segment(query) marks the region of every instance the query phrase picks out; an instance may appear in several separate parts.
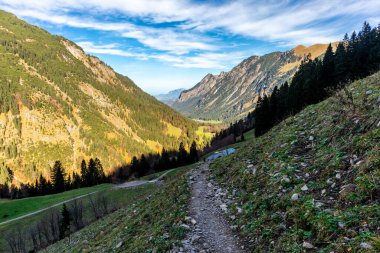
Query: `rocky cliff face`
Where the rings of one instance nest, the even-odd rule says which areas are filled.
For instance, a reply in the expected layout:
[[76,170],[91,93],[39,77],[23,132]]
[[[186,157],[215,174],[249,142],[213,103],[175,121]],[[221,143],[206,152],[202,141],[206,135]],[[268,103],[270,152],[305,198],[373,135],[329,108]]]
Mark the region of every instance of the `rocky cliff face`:
[[16,178],[22,182],[32,181],[41,173],[49,177],[50,169],[55,160],[60,160],[69,172],[78,169],[82,159],[98,157],[102,162],[106,170],[127,162],[135,155],[160,152],[163,146],[168,149],[177,149],[180,141],[189,143],[196,138],[197,125],[141,90],[127,77],[118,74],[96,57],[86,55],[80,47],[62,37],[53,36],[45,31],[29,24],[8,13],[0,11],[0,162],[0,170],[8,166],[13,170]]
[[254,108],[259,95],[270,94],[275,86],[279,86],[290,79],[297,69],[303,58],[310,54],[312,59],[321,56],[325,51],[328,45],[326,44],[317,44],[309,47],[298,46],[291,50],[286,52],[275,52],[261,56],[253,56],[245,60],[228,72],[222,72],[218,75],[208,74],[197,84],[191,89],[182,92],[179,98],[172,106],[189,117],[214,120],[229,120],[241,116]]

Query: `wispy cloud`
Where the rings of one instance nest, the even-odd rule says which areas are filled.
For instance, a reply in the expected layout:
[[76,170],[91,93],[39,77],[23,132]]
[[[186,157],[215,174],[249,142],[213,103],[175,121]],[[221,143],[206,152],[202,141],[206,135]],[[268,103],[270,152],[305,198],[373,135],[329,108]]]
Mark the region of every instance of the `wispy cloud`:
[[147,55],[146,54],[129,52],[119,49],[119,45],[115,43],[110,44],[96,45],[92,42],[88,41],[81,41],[76,43],[77,44],[81,47],[88,53],[101,54],[115,55],[120,56],[131,57],[135,57],[144,60],[148,59]]
[[[341,39],[344,32],[349,32],[356,28],[365,20],[375,23],[380,22],[380,0],[311,0],[307,1],[287,0],[270,1],[258,0],[212,1],[174,0],[38,0],[0,0],[0,8],[11,12],[23,18],[49,24],[94,31],[114,39],[117,43],[105,43],[101,40],[93,41],[84,34],[78,44],[88,53],[114,55],[146,60],[159,61],[178,68],[192,68],[216,70],[228,68],[253,52],[265,52],[283,49],[299,44],[327,43]],[[250,44],[253,49],[247,50]]]
[[88,53],[113,55],[131,57],[135,57],[141,60],[155,59],[164,62],[172,64],[177,67],[186,68],[193,68],[216,69],[223,69],[228,67],[220,62],[226,62],[234,64],[237,63],[244,58],[245,55],[241,53],[232,53],[234,54],[226,53],[202,53],[189,56],[182,55],[162,54],[153,53],[149,54],[141,53],[135,53],[123,50],[119,48],[120,45],[114,43],[108,44],[97,45],[92,42],[88,41],[80,41],[75,43],[84,49]]
[[[338,0],[282,1],[239,0],[218,4],[206,2],[195,2],[184,0],[115,0],[111,1],[89,0],[43,0],[39,1],[27,0],[0,0],[4,8],[12,11],[19,15],[71,26],[111,31],[119,31],[124,36],[136,39],[146,46],[160,50],[176,52],[180,54],[187,53],[192,50],[214,50],[218,48],[208,41],[207,36],[200,36],[197,32],[210,31],[214,29],[222,29],[230,33],[250,37],[295,44],[317,42],[328,42],[339,38],[338,26],[343,24],[348,19],[354,19],[366,17],[376,20],[380,15],[380,0]],[[86,13],[90,16],[95,16],[99,13],[139,18],[155,24],[167,22],[181,22],[176,27],[171,29],[154,27],[147,28],[122,21],[122,23],[106,22],[67,16],[72,10]],[[337,18],[333,23],[327,21],[332,18]]]

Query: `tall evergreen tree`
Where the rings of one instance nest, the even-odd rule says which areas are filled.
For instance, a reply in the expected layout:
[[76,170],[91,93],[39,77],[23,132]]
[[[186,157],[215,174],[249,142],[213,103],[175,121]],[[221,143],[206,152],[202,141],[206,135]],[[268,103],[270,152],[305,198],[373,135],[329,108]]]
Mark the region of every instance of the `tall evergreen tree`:
[[165,148],[163,148],[161,154],[158,165],[158,170],[161,171],[171,168],[170,161],[170,159],[168,151],[167,152]]
[[335,78],[334,73],[335,68],[334,59],[334,54],[333,52],[331,43],[330,43],[326,51],[323,59],[321,73],[321,77],[322,87],[326,89],[326,88],[333,87],[334,85]]
[[193,163],[198,161],[199,159],[197,148],[196,142],[194,141],[193,141],[191,146],[190,148],[190,152],[189,156],[190,162],[192,162]]
[[279,91],[277,87],[277,85],[273,90],[273,91],[269,99],[269,114],[270,124],[272,125],[276,123],[279,119],[278,118],[279,97]]
[[88,167],[89,181],[89,186],[92,186],[97,184],[99,177],[99,173],[98,169],[97,164],[94,159],[91,158],[89,161]]
[[136,174],[138,172],[139,166],[139,162],[136,156],[135,155],[132,159],[130,169],[130,175]]
[[287,115],[288,109],[288,101],[287,103],[288,97],[288,93],[289,87],[288,82],[286,82],[280,87],[279,94],[279,101],[278,112],[278,116],[279,120],[282,120]]
[[179,166],[186,165],[188,160],[188,154],[184,146],[183,142],[181,142],[179,147],[178,154],[178,160],[177,162]]
[[106,181],[106,178],[103,167],[100,160],[97,158],[95,158],[95,164],[97,168],[98,173],[97,184],[102,183]]
[[140,159],[138,173],[138,177],[141,177],[145,175],[149,172],[150,168],[150,166],[144,154],[142,154]]
[[69,235],[70,231],[70,220],[71,222],[70,214],[66,205],[67,204],[63,204],[62,210],[61,213],[61,217],[59,227],[59,235],[60,239],[62,239]]
[[347,56],[346,49],[343,42],[340,42],[337,47],[335,54],[335,72],[334,70],[335,75],[334,79],[338,81],[340,83],[344,83],[346,82],[348,77],[347,74],[349,68],[347,65]]
[[82,185],[84,186],[88,186],[89,182],[89,177],[87,165],[85,160],[83,159],[81,163],[81,171]]
[[53,189],[55,193],[63,192],[65,189],[65,174],[64,169],[60,161],[56,161],[53,167],[52,172],[52,179]]

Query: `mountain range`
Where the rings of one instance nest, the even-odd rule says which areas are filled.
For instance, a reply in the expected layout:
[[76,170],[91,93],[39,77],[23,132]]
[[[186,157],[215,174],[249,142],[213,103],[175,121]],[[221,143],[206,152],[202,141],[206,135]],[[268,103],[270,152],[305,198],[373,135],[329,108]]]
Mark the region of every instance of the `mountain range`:
[[186,89],[182,88],[179,88],[181,89],[177,89],[170,91],[167,93],[155,95],[155,96],[159,101],[163,102],[168,105],[173,105],[175,101],[179,98],[180,94]]
[[68,172],[78,169],[82,159],[98,157],[107,171],[127,162],[135,155],[161,152],[163,146],[168,150],[177,150],[180,142],[184,142],[187,149],[194,139],[202,146],[203,131],[198,131],[198,125],[144,92],[127,77],[117,73],[110,67],[96,57],[88,55],[76,44],[60,36],[55,36],[40,28],[29,24],[6,12],[0,11],[0,147],[0,163],[2,168],[8,167],[13,170],[15,178],[22,182],[32,181],[41,174],[49,177],[50,169],[55,160],[60,160]]
[[[326,51],[328,44],[316,44],[308,47],[300,45],[286,52],[275,52],[260,56],[252,56],[244,60],[228,72],[222,72],[218,75],[208,74],[198,83],[191,89],[183,91],[172,106],[180,112],[192,118],[206,120],[230,121],[234,119],[240,118],[255,108],[258,97],[264,94],[270,94],[275,86],[280,86],[291,79],[303,59],[309,56],[312,59],[319,57]],[[333,49],[335,49],[338,43],[333,43]]]

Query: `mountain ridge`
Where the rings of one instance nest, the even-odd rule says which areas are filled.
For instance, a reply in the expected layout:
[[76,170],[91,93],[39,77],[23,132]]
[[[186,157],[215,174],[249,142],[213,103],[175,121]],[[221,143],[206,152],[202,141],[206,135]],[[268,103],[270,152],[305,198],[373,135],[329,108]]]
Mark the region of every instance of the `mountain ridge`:
[[[259,95],[270,93],[275,86],[281,86],[285,81],[289,81],[297,69],[303,59],[310,53],[310,57],[313,59],[321,56],[327,48],[328,44],[315,44],[310,46],[299,45],[289,51],[281,52],[274,52],[261,56],[252,56],[247,58],[227,72],[222,72],[216,75],[208,74],[192,88],[182,92],[179,98],[173,105],[174,108],[189,117],[210,120],[221,120],[228,121],[236,118],[254,109]],[[334,49],[337,47],[337,42],[332,43]]]
[[144,92],[127,77],[119,74],[96,57],[88,55],[76,44],[60,36],[54,36],[44,30],[19,19],[12,14],[0,10],[0,80],[1,84],[0,93],[2,100],[0,107],[0,161],[2,170],[9,166],[21,182],[33,181],[41,173],[45,176],[50,177],[50,168],[55,160],[60,160],[69,172],[79,169],[80,160],[98,156],[107,171],[130,161],[134,155],[159,153],[163,147],[169,150],[177,150],[180,142],[184,142],[187,148],[194,139],[202,145],[203,137],[196,134],[198,125]]
[[163,102],[168,105],[172,105],[175,101],[176,100],[178,99],[181,92],[185,90],[184,88],[180,88],[178,89],[172,90],[166,93],[159,94],[154,96],[157,99],[162,102]]

